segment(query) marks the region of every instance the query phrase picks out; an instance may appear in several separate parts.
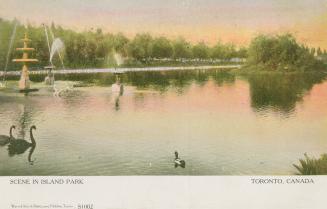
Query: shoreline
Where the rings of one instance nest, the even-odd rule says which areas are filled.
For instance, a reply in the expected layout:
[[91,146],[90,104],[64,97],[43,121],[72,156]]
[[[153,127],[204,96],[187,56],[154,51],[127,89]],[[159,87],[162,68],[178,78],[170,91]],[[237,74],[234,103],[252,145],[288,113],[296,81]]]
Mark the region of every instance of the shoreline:
[[[165,71],[173,71],[182,70],[180,71],[189,70],[195,70],[216,69],[241,69],[242,65],[218,65],[214,66],[208,65],[204,65],[206,66],[194,66],[172,67],[148,67],[126,68],[107,68],[99,69],[95,68],[77,69],[71,69],[53,70],[52,72],[55,74],[81,74],[102,73],[117,73],[136,72]],[[4,71],[0,71],[0,78],[4,75],[11,76],[19,76],[21,72],[22,71],[8,71],[5,73]],[[47,74],[47,70],[43,69],[45,70],[39,70],[29,71],[31,75],[40,75],[44,74],[45,75]]]

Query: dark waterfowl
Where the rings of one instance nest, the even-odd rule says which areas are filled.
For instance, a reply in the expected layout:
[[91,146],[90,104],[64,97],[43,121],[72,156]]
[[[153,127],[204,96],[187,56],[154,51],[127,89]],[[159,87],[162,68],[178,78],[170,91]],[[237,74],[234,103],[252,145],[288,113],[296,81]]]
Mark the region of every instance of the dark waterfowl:
[[37,145],[32,145],[31,149],[30,149],[28,157],[28,161],[30,164],[31,165],[35,164],[34,163],[35,158],[34,160],[32,160],[32,156],[35,150],[36,146]]
[[180,159],[177,151],[175,151],[175,158],[174,162],[175,164],[175,168],[179,166],[183,168],[185,168],[186,164],[184,160]]
[[25,152],[29,147],[34,147],[36,146],[36,142],[33,135],[33,130],[36,130],[36,127],[33,125],[30,129],[30,138],[31,142],[29,142],[23,139],[15,139],[11,140],[9,146],[8,145],[9,156],[12,156],[16,154],[21,154]]
[[10,128],[9,135],[10,136],[4,135],[0,135],[0,146],[4,146],[10,142],[10,140],[14,139],[13,135],[12,134],[12,130],[16,128],[13,124]]

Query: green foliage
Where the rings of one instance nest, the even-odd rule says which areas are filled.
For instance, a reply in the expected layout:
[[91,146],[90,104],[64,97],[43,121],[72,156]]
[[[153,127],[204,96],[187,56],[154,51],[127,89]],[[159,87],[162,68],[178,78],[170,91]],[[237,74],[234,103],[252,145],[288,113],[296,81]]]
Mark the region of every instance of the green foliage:
[[173,41],[174,54],[174,58],[176,59],[181,58],[191,58],[192,56],[192,48],[191,44],[187,42],[182,38],[178,38],[177,40]]
[[[186,41],[181,37],[174,40],[170,40],[164,37],[153,38],[150,34],[137,34],[134,38],[130,40],[121,33],[115,34],[105,33],[100,29],[92,29],[88,31],[78,32],[63,28],[52,23],[50,27],[54,36],[62,39],[65,44],[64,63],[68,68],[109,67],[115,65],[112,55],[114,51],[125,57],[125,65],[131,66],[142,65],[165,64],[156,61],[152,58],[177,61],[181,59],[188,59],[192,65],[198,59],[210,63],[210,60],[219,60],[223,62],[228,62],[233,58],[247,58],[249,65],[261,69],[285,70],[300,69],[305,70],[320,69],[324,68],[323,62],[327,62],[327,54],[326,50],[311,48],[298,44],[293,36],[288,34],[274,36],[260,35],[253,39],[250,45],[249,49],[243,47],[239,48],[232,44],[224,44],[219,42],[211,48],[203,42],[193,45]],[[32,41],[30,46],[37,49],[31,56],[36,57],[41,62],[31,65],[31,67],[44,66],[49,63],[49,52],[44,32],[43,26],[33,26],[29,25],[27,30]],[[0,70],[4,68],[10,38],[15,22],[0,19]],[[20,40],[26,30],[23,25],[18,24],[17,31],[14,43],[14,48],[21,47],[22,43]],[[9,62],[9,70],[16,70],[22,67],[18,64]],[[14,57],[20,57],[21,53],[14,50],[11,55],[10,60]],[[53,59],[55,66],[60,66],[60,61],[57,55]],[[50,34],[50,42],[53,38]]]
[[[125,59],[125,66],[139,66],[170,65],[205,64],[210,64],[210,59],[219,59],[228,63],[231,58],[237,57],[244,58],[247,56],[247,51],[244,47],[237,50],[233,44],[225,44],[219,43],[213,47],[210,47],[203,42],[193,45],[181,37],[174,40],[170,40],[164,37],[153,37],[149,34],[138,34],[131,40],[126,37],[121,33],[115,34],[105,33],[99,28],[81,32],[77,32],[69,29],[65,29],[52,23],[50,27],[49,34],[50,43],[53,41],[52,33],[56,37],[62,39],[65,45],[64,55],[64,65],[69,68],[89,68],[96,67],[100,68],[105,67],[116,66],[115,61],[112,55],[116,52],[122,55]],[[43,26],[35,26],[29,25],[27,31],[30,39],[32,39],[31,46],[37,49],[31,56],[39,59],[39,62],[30,66],[35,67],[45,66],[49,64],[49,51],[45,35]],[[4,68],[9,41],[11,35],[16,22],[0,19],[0,71]],[[26,30],[23,25],[19,24],[18,25],[13,48],[22,46],[21,38]],[[20,64],[9,62],[9,66],[8,70],[18,70],[22,67]],[[10,59],[22,56],[21,52],[13,50]],[[55,55],[53,61],[56,66],[61,66],[59,56]],[[195,63],[200,58],[202,62]],[[167,63],[161,62],[165,59]]]
[[173,48],[171,43],[167,38],[163,37],[158,37],[160,38],[155,38],[152,43],[151,52],[152,57],[157,58],[171,58],[173,54]]
[[130,40],[121,33],[118,33],[118,34],[114,36],[113,41],[114,50],[117,52],[121,53],[125,55],[126,55],[125,47],[128,43],[129,41]]
[[237,47],[233,44],[227,43],[229,44],[224,44],[220,42],[217,43],[217,44],[213,46],[210,50],[210,57],[214,59],[221,59],[225,61],[227,61],[233,58],[247,58],[247,49],[244,47],[242,47],[238,49],[235,48]]
[[327,154],[323,154],[319,159],[312,158],[310,157],[306,154],[304,154],[305,157],[306,158],[298,160],[300,161],[300,165],[293,164],[293,165],[297,170],[299,175],[326,175],[327,173]]
[[207,45],[203,42],[200,42],[194,46],[193,47],[192,52],[193,50],[193,56],[197,58],[204,59],[208,58],[209,56],[209,49]]
[[247,58],[248,56],[248,49],[244,47],[242,47],[235,53],[237,53],[236,57],[243,58]]
[[285,34],[281,35],[273,36],[264,35],[260,35],[253,39],[249,47],[248,52],[248,61],[249,65],[263,67],[261,68],[275,70],[301,69],[305,70],[322,69],[323,67],[322,63],[315,58],[315,50],[314,48],[310,50],[305,46],[301,45],[297,43],[295,38],[290,34]]
[[140,60],[142,61],[147,58],[151,57],[151,45],[153,40],[151,36],[148,34],[137,34],[132,41],[129,42],[127,46],[127,52],[128,56],[135,58],[136,60]]
[[[5,66],[7,54],[11,37],[14,26],[16,24],[14,20],[12,21],[6,21],[2,19],[0,19],[0,70],[3,70]],[[24,29],[22,25],[18,24],[16,34],[23,34]],[[10,60],[15,56],[19,57],[22,56],[21,54],[14,50],[13,49],[12,54],[12,56],[8,58]],[[19,42],[19,38],[15,37],[13,48],[14,48],[18,47],[17,42]],[[16,69],[16,68],[11,61],[8,62],[9,66],[7,67]]]

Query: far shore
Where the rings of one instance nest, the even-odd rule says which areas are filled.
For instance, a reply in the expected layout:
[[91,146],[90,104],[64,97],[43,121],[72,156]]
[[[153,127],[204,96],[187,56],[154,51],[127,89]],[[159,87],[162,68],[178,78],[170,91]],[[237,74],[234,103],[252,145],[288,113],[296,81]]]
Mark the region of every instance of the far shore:
[[[107,68],[99,69],[95,68],[79,69],[67,69],[53,70],[52,72],[55,74],[72,74],[105,73],[117,73],[136,72],[157,71],[162,71],[193,70],[215,69],[241,69],[242,65],[207,65],[203,66],[188,66],[180,67],[182,66],[174,67],[137,67],[138,68],[128,67]],[[8,71],[5,73],[4,71],[0,71],[0,76],[3,76],[5,74],[11,76],[16,76],[20,75],[21,71]],[[30,73],[32,75],[38,75],[47,74],[48,72],[47,70],[43,69],[41,70],[31,70]]]

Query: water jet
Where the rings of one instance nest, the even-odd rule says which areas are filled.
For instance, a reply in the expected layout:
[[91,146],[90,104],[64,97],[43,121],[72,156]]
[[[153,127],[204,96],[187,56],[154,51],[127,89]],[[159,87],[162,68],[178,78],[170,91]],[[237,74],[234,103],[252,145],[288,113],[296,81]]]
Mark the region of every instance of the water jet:
[[12,50],[12,47],[13,45],[16,32],[18,21],[16,21],[14,26],[13,31],[10,38],[10,41],[7,53],[5,66],[3,76],[2,82],[0,82],[0,89],[5,89],[6,87],[6,77],[9,61]]

